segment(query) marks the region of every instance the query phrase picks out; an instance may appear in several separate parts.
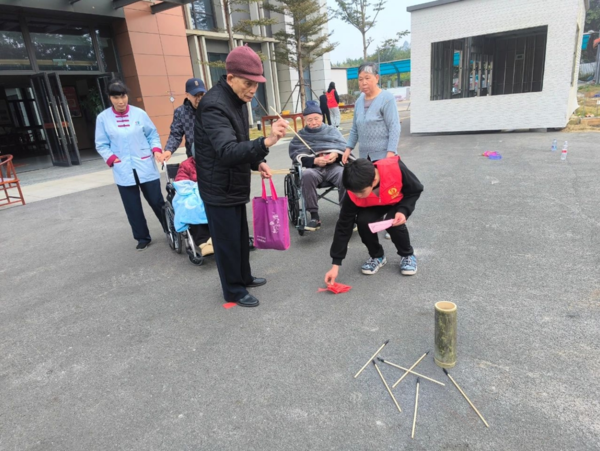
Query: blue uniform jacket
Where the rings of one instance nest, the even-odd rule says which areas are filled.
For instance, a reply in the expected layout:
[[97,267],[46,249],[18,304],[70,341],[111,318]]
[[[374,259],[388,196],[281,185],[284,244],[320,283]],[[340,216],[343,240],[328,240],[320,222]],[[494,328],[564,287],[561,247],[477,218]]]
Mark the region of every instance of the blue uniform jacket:
[[[134,168],[141,183],[157,180],[160,176],[153,157],[153,152],[162,152],[160,138],[156,128],[145,111],[133,106],[128,106],[128,110],[121,114],[117,113],[111,108],[105,110],[97,116],[95,139],[96,150],[113,169],[115,184],[123,186],[132,186],[136,184],[133,173]],[[120,161],[119,163],[114,163],[117,157]]]

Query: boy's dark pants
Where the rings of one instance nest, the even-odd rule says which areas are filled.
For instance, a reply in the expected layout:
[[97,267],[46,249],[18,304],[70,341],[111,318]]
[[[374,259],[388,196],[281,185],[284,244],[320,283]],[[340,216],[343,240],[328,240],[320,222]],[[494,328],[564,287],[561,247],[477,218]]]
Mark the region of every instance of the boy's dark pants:
[[[384,251],[379,241],[377,233],[372,233],[368,225],[370,223],[381,221],[384,215],[386,220],[390,219],[394,219],[396,212],[396,204],[389,206],[382,206],[362,208],[358,208],[357,220],[358,232],[369,253],[370,257],[375,258],[379,258],[384,256]],[[404,224],[399,226],[388,228],[387,231],[390,235],[392,241],[396,247],[399,255],[403,257],[413,255],[414,251],[410,243],[410,239],[407,227]]]

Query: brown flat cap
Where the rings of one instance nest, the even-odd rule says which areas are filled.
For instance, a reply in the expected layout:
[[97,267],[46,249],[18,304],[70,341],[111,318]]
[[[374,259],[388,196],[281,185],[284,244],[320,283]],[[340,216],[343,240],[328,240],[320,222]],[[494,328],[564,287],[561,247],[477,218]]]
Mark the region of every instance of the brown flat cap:
[[267,82],[263,75],[263,67],[261,59],[256,52],[246,45],[235,48],[235,49],[230,52],[226,59],[225,65],[227,73],[253,81],[262,83]]

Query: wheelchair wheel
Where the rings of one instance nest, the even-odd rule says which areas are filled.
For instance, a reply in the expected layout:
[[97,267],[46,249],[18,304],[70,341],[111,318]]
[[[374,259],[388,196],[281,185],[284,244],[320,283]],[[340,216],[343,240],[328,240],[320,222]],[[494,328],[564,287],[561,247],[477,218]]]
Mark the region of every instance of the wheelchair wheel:
[[182,243],[181,236],[176,230],[174,224],[174,211],[172,206],[170,203],[166,203],[164,208],[165,216],[165,220],[167,227],[167,231],[166,233],[170,248],[174,251],[180,254],[182,251]]
[[291,173],[285,176],[284,185],[284,191],[285,195],[288,199],[288,214],[290,222],[296,227],[299,215],[299,199],[297,187],[295,185],[294,181],[294,177]]

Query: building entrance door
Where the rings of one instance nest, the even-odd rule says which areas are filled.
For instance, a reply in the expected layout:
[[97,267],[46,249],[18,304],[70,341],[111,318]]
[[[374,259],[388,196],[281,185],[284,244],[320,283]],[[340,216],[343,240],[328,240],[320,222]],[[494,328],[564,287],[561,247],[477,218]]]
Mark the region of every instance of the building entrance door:
[[31,84],[41,116],[53,165],[60,166],[68,166],[81,164],[79,152],[71,118],[66,100],[64,96],[59,76],[54,73],[40,73],[31,76]]

